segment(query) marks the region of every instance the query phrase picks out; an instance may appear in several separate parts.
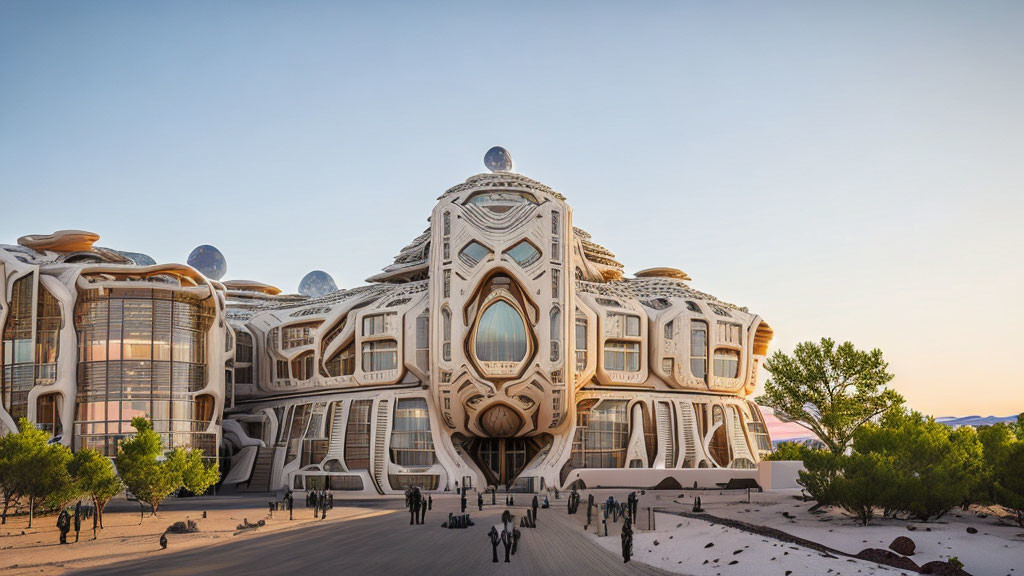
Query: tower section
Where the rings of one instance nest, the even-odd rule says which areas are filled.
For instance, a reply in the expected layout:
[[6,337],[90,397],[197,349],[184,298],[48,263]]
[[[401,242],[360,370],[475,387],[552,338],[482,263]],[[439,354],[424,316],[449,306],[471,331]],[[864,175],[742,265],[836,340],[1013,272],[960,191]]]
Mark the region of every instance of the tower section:
[[553,436],[566,427],[571,366],[566,343],[574,308],[572,286],[569,282],[571,211],[561,195],[538,182],[511,172],[511,160],[503,149],[491,149],[486,162],[492,173],[474,176],[444,193],[431,216],[430,290],[431,348],[437,352],[431,367],[431,389],[454,445],[478,466],[488,482],[508,485],[536,455],[550,447]]

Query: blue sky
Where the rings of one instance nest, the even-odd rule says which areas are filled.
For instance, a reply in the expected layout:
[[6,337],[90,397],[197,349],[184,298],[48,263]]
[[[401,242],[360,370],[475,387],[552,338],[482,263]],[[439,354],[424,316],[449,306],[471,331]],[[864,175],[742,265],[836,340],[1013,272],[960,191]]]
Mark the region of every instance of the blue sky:
[[1024,2],[880,2],[634,3],[21,2],[4,0],[0,16],[0,242],[69,227],[96,231],[103,245],[150,254],[159,261],[183,261],[196,244],[216,244],[228,258],[228,278],[257,279],[293,291],[306,271],[323,268],[346,288],[375,273],[421,230],[438,194],[482,169],[482,154],[493,144],[510,149],[521,172],[563,192],[573,207],[575,222],[618,255],[629,272],[656,265],[680,267],[701,289],[762,314],[776,330],[775,348],[789,351],[797,341],[829,336],[884,350],[912,407],[940,415],[1024,412],[1024,380],[1016,363],[1024,346],[1021,251],[1024,238]]

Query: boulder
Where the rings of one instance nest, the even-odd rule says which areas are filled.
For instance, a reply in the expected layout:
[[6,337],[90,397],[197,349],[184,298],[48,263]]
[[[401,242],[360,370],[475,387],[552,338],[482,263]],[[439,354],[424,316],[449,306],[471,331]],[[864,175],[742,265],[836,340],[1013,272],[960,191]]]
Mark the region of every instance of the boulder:
[[896,537],[889,546],[889,549],[903,556],[910,556],[914,555],[916,549],[916,545],[914,541],[908,537],[904,536]]
[[856,555],[857,558],[884,565],[892,566],[904,570],[908,570],[918,572],[920,569],[914,561],[889,550],[874,548],[869,548],[863,550]]
[[962,569],[959,564],[953,564],[946,561],[932,561],[921,566],[920,573],[941,576],[972,576],[967,572]]

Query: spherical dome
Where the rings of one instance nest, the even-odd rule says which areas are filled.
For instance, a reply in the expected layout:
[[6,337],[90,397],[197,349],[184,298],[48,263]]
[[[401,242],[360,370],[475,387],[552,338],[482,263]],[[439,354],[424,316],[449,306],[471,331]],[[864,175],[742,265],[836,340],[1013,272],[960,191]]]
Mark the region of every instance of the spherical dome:
[[320,297],[334,292],[338,290],[337,286],[333,278],[326,272],[319,270],[314,270],[303,277],[299,284],[299,293],[312,298]]
[[496,404],[485,411],[479,418],[479,422],[482,429],[493,438],[512,437],[523,425],[523,420],[515,410],[508,406],[503,404]]
[[511,172],[514,168],[513,161],[510,153],[505,149],[499,146],[495,146],[487,151],[484,158],[484,164],[491,172]]
[[200,245],[193,250],[188,257],[187,264],[195,269],[207,277],[214,280],[220,280],[226,274],[227,266],[226,260],[220,250],[213,246],[209,245]]
[[117,251],[122,255],[130,259],[135,265],[144,266],[151,266],[156,265],[156,261],[151,257],[145,254],[125,251]]

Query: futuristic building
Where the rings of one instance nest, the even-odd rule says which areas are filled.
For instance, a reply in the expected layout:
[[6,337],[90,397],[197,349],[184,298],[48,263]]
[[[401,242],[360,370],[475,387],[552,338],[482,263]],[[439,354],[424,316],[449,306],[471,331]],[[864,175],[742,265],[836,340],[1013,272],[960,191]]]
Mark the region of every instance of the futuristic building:
[[3,426],[25,413],[75,446],[114,446],[132,415],[146,413],[178,444],[219,447],[227,484],[254,490],[318,487],[374,493],[398,492],[413,484],[432,489],[495,485],[531,490],[580,482],[609,486],[686,484],[752,474],[771,441],[758,408],[749,399],[773,332],[759,316],[691,288],[687,274],[672,268],[649,269],[627,279],[613,255],[575,225],[565,197],[545,185],[513,172],[509,153],[496,147],[484,158],[489,170],[443,192],[433,210],[428,227],[367,285],[314,297],[282,294],[275,288],[253,281],[214,281],[182,265],[139,266],[123,253],[93,247],[81,232],[20,239],[19,245],[0,248],[4,335]]
[[74,449],[91,448],[115,457],[118,440],[135,432],[129,421],[139,415],[150,418],[169,446],[202,448],[209,457],[215,457],[220,439],[220,420],[224,405],[224,362],[233,346],[226,323],[223,288],[191,268],[177,264],[147,265],[148,256],[92,246],[100,237],[83,231],[62,231],[52,235],[21,237],[17,246],[0,246],[0,325],[2,329],[2,375],[0,379],[0,435],[16,428],[17,419],[25,416]]

